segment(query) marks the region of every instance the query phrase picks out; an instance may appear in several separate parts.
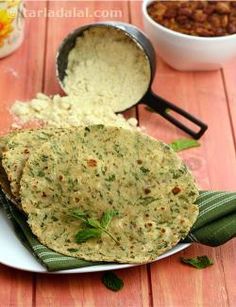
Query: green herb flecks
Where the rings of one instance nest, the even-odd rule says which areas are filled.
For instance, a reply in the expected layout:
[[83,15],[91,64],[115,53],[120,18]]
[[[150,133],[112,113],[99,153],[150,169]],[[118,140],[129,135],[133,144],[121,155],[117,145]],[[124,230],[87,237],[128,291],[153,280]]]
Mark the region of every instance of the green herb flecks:
[[80,250],[73,248],[69,248],[66,250],[72,253],[77,252]]
[[77,186],[77,184],[76,180],[73,179],[69,177],[67,181],[68,187],[68,191],[71,192],[75,190]]
[[41,161],[43,162],[47,162],[48,160],[48,156],[46,155],[41,155]]
[[39,172],[38,170],[37,176],[42,177],[46,176],[45,175],[45,174],[41,169]]
[[115,174],[110,175],[107,179],[106,177],[105,181],[112,182],[114,181],[116,177],[115,178]]
[[147,206],[148,205],[153,202],[160,199],[156,198],[155,198],[151,196],[147,196],[149,197],[141,197],[138,199],[138,203],[141,205]]
[[102,277],[102,281],[105,286],[109,289],[113,291],[118,291],[122,289],[124,285],[124,284],[123,280],[118,277],[114,272],[110,271],[109,271],[105,273],[104,274]]
[[214,264],[213,260],[208,258],[207,256],[199,256],[195,258],[181,258],[181,262],[182,262],[189,265],[194,267],[198,269],[203,269]]
[[89,218],[87,214],[83,212],[78,209],[75,209],[71,214],[71,216],[84,222],[84,229],[80,230],[75,236],[77,244],[78,243],[82,243],[92,238],[100,238],[103,233],[105,233],[114,241],[119,245],[121,245],[120,244],[114,236],[108,231],[108,227],[113,217],[118,215],[118,212],[113,210],[106,210],[103,214],[100,220],[101,221],[91,218]]
[[140,170],[141,170],[143,174],[147,174],[151,171],[150,170],[142,166],[141,168],[140,166]]
[[119,145],[117,144],[114,145],[114,150],[115,150],[118,157],[123,157],[122,151]]
[[169,144],[170,147],[176,152],[180,152],[180,151],[195,147],[199,147],[200,145],[201,144],[197,141],[192,139],[178,139]]

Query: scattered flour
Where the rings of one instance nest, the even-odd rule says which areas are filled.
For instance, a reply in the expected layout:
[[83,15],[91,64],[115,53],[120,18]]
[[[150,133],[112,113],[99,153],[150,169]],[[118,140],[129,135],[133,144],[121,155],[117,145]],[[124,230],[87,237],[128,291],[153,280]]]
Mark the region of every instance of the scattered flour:
[[58,95],[50,97],[38,92],[35,99],[27,102],[16,101],[11,108],[11,113],[18,119],[13,125],[14,128],[19,128],[28,122],[37,121],[43,122],[49,126],[60,127],[81,126],[97,124],[101,124],[121,127],[129,129],[137,129],[137,121],[134,117],[127,120],[120,114],[116,115],[110,106],[102,106],[97,103],[83,103],[80,98],[73,96],[68,96],[62,97]]
[[17,120],[13,125],[14,128],[20,128],[32,122],[37,122],[51,126],[59,127],[80,126],[97,124],[101,124],[126,128],[131,129],[137,129],[137,121],[134,117],[127,120],[120,114],[115,113],[126,109],[138,102],[148,89],[151,76],[149,61],[141,48],[128,36],[121,31],[116,29],[104,27],[94,27],[85,31],[82,36],[78,38],[75,46],[71,51],[68,58],[68,65],[64,82],[65,92],[69,95],[64,97],[57,95],[49,97],[41,93],[37,94],[35,99],[28,102],[16,101],[10,110]]

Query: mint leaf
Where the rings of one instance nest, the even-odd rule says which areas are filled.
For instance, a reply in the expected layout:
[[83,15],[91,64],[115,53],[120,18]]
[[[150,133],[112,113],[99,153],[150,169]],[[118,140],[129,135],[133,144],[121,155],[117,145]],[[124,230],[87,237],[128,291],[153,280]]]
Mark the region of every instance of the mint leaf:
[[101,226],[100,222],[94,219],[90,218],[88,218],[86,222],[88,225],[94,228],[101,228]]
[[105,211],[101,219],[101,225],[103,228],[107,228],[111,221],[114,216],[118,215],[118,212],[114,210],[108,210],[106,211]]
[[114,272],[110,271],[109,271],[105,273],[104,274],[102,277],[102,281],[105,286],[109,289],[113,291],[118,291],[122,289],[124,285],[124,284],[123,280],[118,277]]
[[195,147],[199,147],[200,145],[201,144],[197,141],[192,139],[178,139],[169,144],[169,145],[175,152],[179,152],[183,150]]
[[213,260],[210,259],[206,256],[199,256],[195,258],[183,258],[182,256],[181,261],[184,263],[194,267],[198,269],[202,269],[214,264]]
[[109,210],[105,211],[102,217],[101,222],[92,218],[90,218],[85,214],[82,212],[78,210],[79,211],[73,211],[72,216],[76,217],[84,222],[84,226],[85,228],[78,232],[75,237],[77,243],[81,243],[87,241],[88,239],[101,237],[102,234],[105,233],[113,240],[119,245],[120,245],[119,241],[107,230],[107,228],[113,217],[114,216],[118,214],[119,213],[113,210]]
[[89,239],[94,238],[100,238],[102,233],[102,231],[98,229],[91,228],[87,228],[87,229],[82,230],[77,233],[75,237],[77,243],[81,243],[85,242]]
[[74,209],[71,214],[71,216],[76,217],[74,218],[81,219],[82,217],[83,221],[86,216],[86,214],[80,210],[78,209]]

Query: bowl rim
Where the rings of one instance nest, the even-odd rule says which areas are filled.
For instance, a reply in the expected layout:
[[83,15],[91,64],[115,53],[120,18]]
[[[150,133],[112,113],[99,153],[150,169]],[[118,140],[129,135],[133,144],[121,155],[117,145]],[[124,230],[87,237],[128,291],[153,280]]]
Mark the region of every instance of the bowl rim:
[[157,22],[152,19],[149,15],[147,11],[147,6],[153,2],[155,2],[155,0],[143,0],[142,7],[142,13],[145,17],[154,27],[158,28],[163,31],[169,34],[185,39],[193,40],[198,41],[202,41],[206,42],[207,40],[210,41],[223,41],[227,40],[236,39],[236,34],[232,34],[223,36],[211,37],[205,37],[190,35],[175,31],[163,26]]
[[[127,22],[121,21],[106,20],[102,21],[97,21],[83,24],[73,29],[68,33],[64,37],[60,42],[56,52],[56,59],[55,63],[56,75],[57,80],[59,83],[59,85],[66,95],[71,95],[67,90],[66,92],[64,81],[66,74],[64,76],[61,80],[59,69],[60,66],[59,61],[60,55],[66,45],[76,33],[75,41],[82,33],[90,28],[97,27],[103,27],[112,28],[117,31],[121,32],[126,36],[142,51],[146,58],[149,65],[150,71],[150,76],[148,86],[146,91],[144,95],[145,96],[149,89],[152,84],[156,69],[156,61],[150,57],[146,49],[151,49],[144,46],[146,45],[142,43],[143,40],[138,38],[135,34],[129,31],[126,27],[131,28],[144,36],[144,37],[150,44],[150,46],[155,56],[155,51],[153,45],[148,37],[144,31],[137,26],[133,24]],[[123,112],[129,109],[128,107],[127,109],[119,111],[117,112]],[[137,104],[139,101],[134,104],[130,108]],[[64,72],[65,74],[66,70],[65,68]],[[75,47],[74,46],[70,51]],[[68,58],[69,54],[67,57]]]

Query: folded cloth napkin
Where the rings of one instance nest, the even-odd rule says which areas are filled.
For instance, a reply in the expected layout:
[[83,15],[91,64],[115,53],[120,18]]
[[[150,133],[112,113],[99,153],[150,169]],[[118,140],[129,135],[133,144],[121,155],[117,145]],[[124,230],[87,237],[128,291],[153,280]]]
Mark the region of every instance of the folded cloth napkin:
[[223,192],[205,191],[201,191],[196,203],[199,207],[199,214],[197,220],[194,224],[189,233],[183,242],[195,242],[210,246],[217,246],[221,245],[225,243],[236,236],[236,192]]
[[17,235],[23,244],[39,261],[47,270],[51,272],[55,271],[72,269],[95,265],[99,263],[86,261],[81,259],[71,257],[63,255],[52,250],[41,244],[37,238],[33,234],[30,228],[27,223],[26,218],[19,210],[15,208],[14,204],[13,204],[8,200],[0,189],[0,204],[2,204],[8,217],[11,221],[13,225],[15,231]]
[[[200,211],[198,218],[187,237],[181,242],[195,242],[211,246],[218,246],[228,241],[236,236],[236,193],[224,192],[202,191],[196,202],[198,204]],[[9,218],[13,224],[17,234],[24,245],[35,255],[42,265],[46,267],[48,271],[56,271],[77,268],[99,264],[101,263],[90,262],[75,258],[62,255],[51,250],[40,243],[32,233],[26,221],[25,216],[16,209],[0,190],[0,202],[3,206]]]

